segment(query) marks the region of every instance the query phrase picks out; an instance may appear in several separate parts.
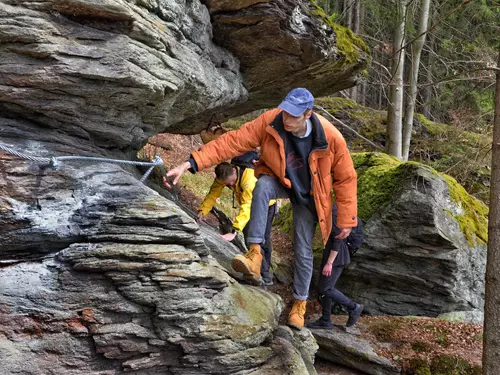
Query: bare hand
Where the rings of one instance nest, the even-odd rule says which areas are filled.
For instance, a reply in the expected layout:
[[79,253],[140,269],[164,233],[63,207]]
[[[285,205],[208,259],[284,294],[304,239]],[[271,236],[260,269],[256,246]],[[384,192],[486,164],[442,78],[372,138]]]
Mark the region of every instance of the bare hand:
[[198,211],[197,214],[196,218],[195,216],[195,221],[198,223],[203,220],[203,213],[202,211]]
[[352,230],[352,228],[342,228],[339,230],[341,230],[339,234],[336,236],[334,237],[337,239],[343,239],[347,238],[350,234]]
[[[173,186],[172,185],[176,185],[178,182],[180,178],[191,166],[189,162],[184,162],[184,163],[170,170],[166,173],[166,177],[163,177],[163,182],[165,187],[169,189]],[[172,178],[170,177],[174,177],[172,184],[169,183],[169,178]]]
[[327,262],[323,268],[322,273],[324,276],[329,277],[331,275],[332,271],[332,264],[328,264]]
[[228,241],[232,241],[236,236],[236,232],[232,233],[228,233],[221,235],[220,236],[224,239]]

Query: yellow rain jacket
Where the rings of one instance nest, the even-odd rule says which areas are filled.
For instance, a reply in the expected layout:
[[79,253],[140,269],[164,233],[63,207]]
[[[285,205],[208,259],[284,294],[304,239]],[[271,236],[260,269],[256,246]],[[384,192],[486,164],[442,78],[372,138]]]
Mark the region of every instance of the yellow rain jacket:
[[[234,186],[228,186],[233,192],[239,204],[240,208],[239,212],[233,223],[233,227],[240,232],[243,230],[250,218],[250,212],[253,193],[257,180],[254,174],[254,168],[244,168],[241,174],[242,167],[232,165],[237,169],[238,176]],[[209,192],[206,196],[199,209],[202,213],[205,217],[215,205],[223,190],[227,186],[216,178],[210,188]],[[277,202],[275,200],[271,200],[268,206],[271,206]]]

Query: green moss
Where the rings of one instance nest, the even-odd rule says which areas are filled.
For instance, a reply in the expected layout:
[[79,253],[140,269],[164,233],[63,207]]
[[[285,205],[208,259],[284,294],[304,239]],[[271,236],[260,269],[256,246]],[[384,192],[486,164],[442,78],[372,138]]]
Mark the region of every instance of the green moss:
[[354,101],[350,99],[339,97],[325,97],[321,98],[316,98],[315,101],[318,104],[323,107],[330,113],[334,115],[338,112],[347,110],[358,109],[360,106]]
[[[369,219],[376,210],[389,203],[403,180],[411,178],[412,174],[421,164],[414,162],[400,163],[397,159],[382,153],[355,153],[351,155],[358,174],[358,208],[359,216],[364,220]],[[445,174],[439,174],[431,168],[427,168],[432,174],[441,176],[448,183],[451,199],[460,206],[461,210],[458,214],[447,211],[458,223],[461,229],[470,245],[473,246],[478,242],[486,245],[488,238],[488,208],[483,202],[468,194],[462,186],[453,178]]]
[[352,63],[358,61],[360,56],[360,51],[363,51],[369,55],[369,49],[363,40],[354,34],[352,30],[334,22],[335,15],[330,16],[319,6],[315,0],[311,0],[310,2],[312,6],[311,14],[317,17],[322,22],[331,27],[334,31],[336,35],[336,44],[339,51],[344,56],[347,63]]
[[480,367],[470,365],[466,360],[459,356],[447,355],[438,355],[433,358],[430,365],[430,368],[432,375],[478,375],[482,373]]
[[419,168],[419,163],[401,163],[395,158],[383,153],[356,153],[351,155],[358,174],[358,214],[363,220],[367,220],[381,207],[390,203],[397,190],[401,187],[402,181],[412,176],[415,169]]
[[457,221],[469,244],[473,247],[476,243],[487,244],[488,238],[488,217],[489,209],[483,202],[468,194],[465,190],[453,177],[443,174],[442,177],[447,183],[449,188],[449,192],[451,200],[460,206],[462,212],[454,215],[453,216]]
[[426,359],[420,358],[413,358],[409,360],[409,368],[411,372],[412,373],[416,375],[432,375],[429,364]]
[[418,113],[414,115],[414,119],[423,125],[431,135],[436,136],[440,135],[448,131],[449,129],[449,125],[434,122],[426,118],[424,115]]
[[346,27],[342,26],[338,24],[332,23],[333,28],[337,37],[336,40],[338,50],[345,56],[346,62],[351,63],[356,62],[360,56],[359,51],[362,50],[367,53],[369,53],[369,50],[363,40],[355,35],[352,30]]
[[[214,176],[209,174],[201,173],[193,174],[189,173],[185,173],[181,178],[180,182],[181,186],[185,188],[194,194],[198,198],[202,201],[208,193],[212,184],[214,180]],[[232,190],[225,188],[222,193],[218,201],[216,206],[220,209],[229,217],[233,217],[234,211],[232,203]]]
[[283,232],[288,234],[292,239],[293,235],[293,216],[291,206],[288,202],[280,207],[279,212],[279,216],[274,220],[273,225],[275,225]]
[[403,318],[395,318],[385,321],[381,321],[374,324],[369,327],[370,332],[381,342],[391,342],[394,334],[397,330],[401,328],[404,320]]
[[446,333],[442,332],[439,332],[438,335],[436,342],[441,346],[446,348],[447,347],[449,346],[449,339]]
[[416,342],[411,345],[412,349],[416,352],[428,352],[431,350],[431,346],[427,343],[423,342]]

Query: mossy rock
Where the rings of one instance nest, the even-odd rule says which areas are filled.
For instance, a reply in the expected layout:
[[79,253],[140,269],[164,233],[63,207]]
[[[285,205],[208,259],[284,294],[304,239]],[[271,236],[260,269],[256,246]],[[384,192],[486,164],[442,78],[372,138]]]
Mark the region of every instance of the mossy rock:
[[468,242],[472,246],[478,242],[486,245],[488,241],[488,220],[489,208],[481,201],[467,193],[463,187],[452,177],[444,174],[442,174],[443,179],[447,182],[449,189],[451,199],[461,208],[461,212],[449,214],[455,218],[458,223]]
[[415,375],[432,375],[428,361],[422,358],[413,358],[409,360],[409,372]]
[[279,227],[280,231],[287,234],[293,239],[293,217],[291,205],[287,203],[281,206],[279,210],[279,215],[274,220],[273,224]]
[[457,222],[469,245],[473,246],[478,243],[485,245],[488,239],[488,207],[481,201],[467,193],[463,187],[451,176],[440,173],[429,167],[419,163],[413,162],[402,163],[395,158],[383,153],[355,153],[351,155],[358,174],[358,214],[363,220],[367,220],[380,208],[390,203],[395,193],[403,186],[403,182],[411,180],[418,168],[425,168],[437,177],[441,177],[448,185],[451,200],[459,207],[455,212],[448,212]]
[[334,22],[334,17],[330,16],[319,6],[315,0],[310,0],[311,8],[311,14],[313,15],[326,25],[332,28],[336,36],[336,43],[338,50],[344,57],[347,63],[353,63],[359,60],[361,51],[362,51],[369,55],[369,49],[365,42],[359,37],[354,34],[352,30]]
[[401,163],[395,158],[383,153],[357,153],[352,155],[353,162],[358,174],[358,214],[362,220],[366,221],[380,208],[390,203],[394,195],[401,186],[403,181],[413,177],[413,172],[420,166],[416,163]]

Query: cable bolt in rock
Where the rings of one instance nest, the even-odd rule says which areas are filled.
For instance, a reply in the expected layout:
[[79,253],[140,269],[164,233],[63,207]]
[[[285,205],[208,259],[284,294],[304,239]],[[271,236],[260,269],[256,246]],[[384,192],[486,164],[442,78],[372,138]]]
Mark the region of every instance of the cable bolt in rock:
[[145,166],[150,166],[140,180],[143,184],[144,182],[156,166],[163,166],[164,163],[160,156],[156,156],[152,162],[140,162],[125,160],[83,156],[69,156],[47,157],[38,157],[25,154],[17,151],[0,143],[0,149],[5,151],[10,154],[28,160],[47,165],[54,170],[58,170],[63,162],[73,161],[96,162],[102,162],[114,164],[121,164]]

